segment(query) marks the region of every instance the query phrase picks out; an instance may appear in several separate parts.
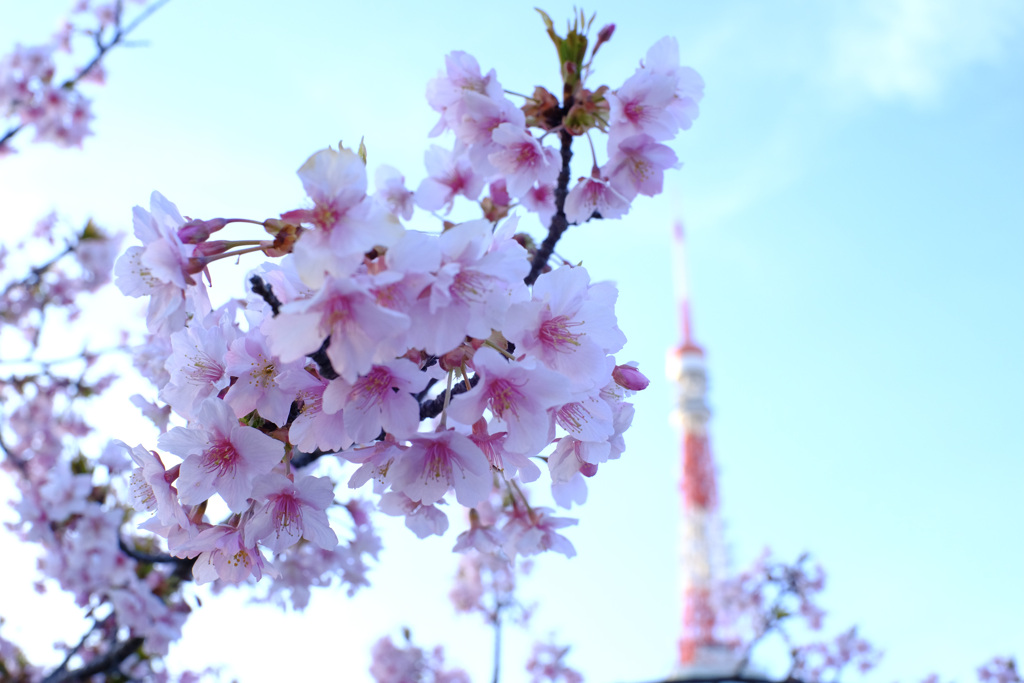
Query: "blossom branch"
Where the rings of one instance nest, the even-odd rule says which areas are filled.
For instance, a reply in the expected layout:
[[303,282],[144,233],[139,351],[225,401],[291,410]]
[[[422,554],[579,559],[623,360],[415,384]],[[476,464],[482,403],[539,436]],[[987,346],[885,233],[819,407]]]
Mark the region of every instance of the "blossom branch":
[[250,282],[253,293],[261,297],[271,308],[274,318],[278,315],[280,311],[281,303],[274,293],[270,285],[266,284],[259,276],[254,275],[250,278]]
[[[446,393],[420,404],[420,420],[436,417],[441,414],[445,404]],[[476,386],[479,381],[479,375],[475,375],[468,380],[469,386],[467,387],[465,383],[461,383],[455,386],[451,389],[450,395],[455,396],[466,392]]]
[[63,671],[59,669],[46,678],[42,683],[75,683],[87,681],[91,676],[112,672],[118,669],[123,662],[143,645],[144,639],[140,637],[132,637],[115,646],[104,655],[91,661],[86,665],[78,669],[70,671]]
[[180,558],[165,554],[153,554],[145,553],[129,546],[127,544],[123,538],[119,536],[118,543],[120,550],[130,557],[139,562],[150,564],[164,563],[190,567],[194,564],[194,558]]
[[56,675],[63,674],[67,669],[67,667],[74,655],[81,650],[87,640],[96,630],[100,624],[99,620],[94,620],[93,624],[90,629],[86,632],[75,646],[69,650],[61,664],[47,677],[46,681],[53,680]]
[[[122,2],[119,0],[116,4],[114,24],[114,31],[108,40],[104,41],[102,25],[94,34],[94,40],[97,52],[89,62],[74,76],[66,80],[61,84],[60,89],[72,91],[77,84],[97,67],[105,54],[118,45],[144,21],[171,0],[157,0],[143,11],[131,22],[125,26],[121,25],[122,13]],[[28,124],[23,122],[8,129],[0,139],[0,150]]]
[[[556,211],[551,220],[547,236],[532,259],[530,271],[525,279],[526,285],[532,285],[540,275],[551,256],[559,240],[568,227],[568,222],[565,212],[565,203],[568,192],[570,170],[572,135],[563,129],[559,134],[561,142],[561,160],[562,164],[555,189],[555,199]],[[563,114],[568,112],[572,105],[572,100],[570,96],[562,108]]]
[[317,364],[320,375],[326,379],[333,380],[339,377],[327,355],[327,350],[330,345],[331,339],[330,335],[326,337],[318,350],[308,357]]
[[97,32],[96,37],[97,54],[76,76],[62,83],[63,88],[72,88],[95,68],[105,54],[111,49],[120,43],[145,20],[163,6],[171,0],[157,0],[143,11],[131,22],[122,28],[121,21],[123,3],[119,0],[117,6],[114,33],[109,42],[103,43],[101,32]]

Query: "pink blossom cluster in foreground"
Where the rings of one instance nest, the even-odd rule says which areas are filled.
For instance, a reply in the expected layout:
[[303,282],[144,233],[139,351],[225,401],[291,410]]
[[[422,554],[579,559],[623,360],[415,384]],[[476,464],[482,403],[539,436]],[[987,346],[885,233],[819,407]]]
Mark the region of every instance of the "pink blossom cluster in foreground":
[[[577,267],[547,263],[569,223],[604,217],[598,211],[566,213],[573,140],[640,126],[608,147],[609,160],[630,157],[615,183],[621,196],[655,195],[664,169],[676,164],[662,149],[669,123],[650,128],[639,109],[674,111],[676,101],[699,99],[675,74],[656,79],[667,95],[613,121],[609,87],[584,88],[590,64],[584,51],[568,71],[562,102],[540,88],[518,108],[506,98],[492,71],[484,77],[472,56],[452,52],[427,97],[455,138],[451,147],[427,151],[427,177],[412,191],[399,170],[382,165],[368,172],[365,149],[329,148],[314,152],[298,171],[309,200],[270,219],[188,219],[159,192],[133,214],[136,239],[115,265],[117,285],[127,295],[146,298],[149,337],[135,352],[136,366],[155,386],[150,396],[131,399],[161,430],[154,444],[111,443],[100,455],[83,440],[92,431],[77,409],[81,399],[103,392],[113,375],[99,373],[92,350],[82,355],[86,368],[76,377],[39,352],[47,312],[74,305],[77,294],[101,283],[116,242],[85,231],[64,252],[6,288],[10,321],[26,333],[33,373],[3,379],[8,419],[0,434],[5,468],[14,474],[22,493],[13,529],[46,550],[39,568],[87,608],[92,626],[54,674],[58,678],[78,670],[167,678],[159,662],[192,608],[180,590],[187,579],[221,585],[268,578],[266,598],[304,608],[314,587],[340,585],[351,593],[368,583],[367,568],[381,546],[371,524],[374,512],[400,516],[419,537],[445,533],[453,509],[471,520],[454,541],[458,551],[485,557],[492,568],[546,551],[575,554],[563,530],[577,521],[530,501],[536,486],[548,487],[556,504],[567,509],[586,500],[586,479],[624,452],[623,434],[633,418],[629,395],[647,385],[636,366],[615,359],[626,341],[613,312],[618,288]],[[230,300],[210,289],[209,265],[247,253],[263,255],[246,276],[252,292],[245,300]],[[6,72],[22,93],[53,78],[45,56],[18,53]],[[61,279],[57,262],[72,253],[81,263],[86,289]],[[539,246],[518,224],[528,214],[538,215],[547,234]],[[643,82],[662,53],[678,51],[666,38],[636,71]],[[0,639],[6,671],[23,660],[12,644]],[[466,220],[448,221],[457,204],[480,209]],[[117,3],[112,14],[115,44],[125,32]],[[215,240],[226,226],[258,235]],[[136,534],[124,501],[146,517]],[[19,121],[4,136],[5,143],[27,124]],[[40,672],[24,663],[20,670],[30,679]],[[604,30],[589,59],[612,32]],[[99,58],[108,48],[96,33]]]
[[[301,594],[336,562],[335,549],[351,523],[350,515],[339,520],[334,480],[306,465],[324,457],[350,464],[349,488],[363,489],[382,513],[400,516],[419,537],[446,532],[452,504],[471,511],[493,498],[499,501],[485,523],[481,515],[458,537],[456,548],[491,553],[508,561],[550,550],[572,556],[575,551],[561,529],[576,522],[529,503],[529,487],[545,480],[560,507],[586,501],[585,479],[622,454],[633,409],[628,397],[647,383],[634,366],[615,360],[626,341],[613,312],[618,288],[578,266],[547,267],[547,256],[518,231],[521,210],[538,213],[546,226],[571,217],[566,165],[572,137],[562,125],[534,133],[538,98],[517,109],[495,79],[465,53],[451,53],[444,73],[428,85],[428,101],[442,116],[434,132],[455,131],[454,149],[431,148],[426,157],[429,174],[413,193],[398,170],[380,165],[372,193],[364,152],[341,147],[318,150],[298,170],[309,203],[261,223],[273,240],[215,240],[211,237],[234,220],[187,220],[169,200],[154,192],[148,209],[135,208],[135,235],[139,240],[116,263],[117,285],[127,296],[148,297],[149,341],[140,354],[140,366],[159,391],[155,412],[168,405],[177,422],[156,441],[157,449],[123,446],[138,466],[133,477],[136,508],[155,513],[142,527],[164,538],[171,556],[194,559],[195,580],[235,582],[270,575]],[[676,41],[664,38],[622,88],[596,96],[578,85],[574,98],[591,102],[594,114],[582,132],[608,132],[610,159],[599,182],[627,205],[636,195],[660,193],[662,171],[676,164],[674,154],[660,143],[691,123],[700,94],[700,77],[679,66]],[[254,294],[216,306],[204,275],[211,262],[248,251],[270,256],[246,275]],[[481,218],[452,224],[426,212],[452,208],[457,195],[474,201],[485,184],[491,189]],[[533,200],[558,194],[559,176],[565,207]],[[598,206],[571,215],[584,223]],[[552,137],[562,141],[561,152],[544,144]],[[291,571],[291,562],[302,562],[307,571]]]

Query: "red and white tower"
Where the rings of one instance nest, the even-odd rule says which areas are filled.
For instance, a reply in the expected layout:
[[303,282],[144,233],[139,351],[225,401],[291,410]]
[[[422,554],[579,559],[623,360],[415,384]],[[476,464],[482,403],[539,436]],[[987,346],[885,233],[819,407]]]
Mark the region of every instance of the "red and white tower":
[[676,223],[674,239],[674,265],[681,340],[680,346],[669,353],[667,368],[669,378],[678,385],[678,402],[673,416],[680,427],[682,468],[681,560],[682,624],[675,678],[733,674],[738,660],[736,650],[722,640],[716,613],[715,589],[725,570],[725,552],[721,535],[715,467],[707,428],[710,412],[707,402],[707,375],[704,351],[693,339],[685,266],[682,224]]

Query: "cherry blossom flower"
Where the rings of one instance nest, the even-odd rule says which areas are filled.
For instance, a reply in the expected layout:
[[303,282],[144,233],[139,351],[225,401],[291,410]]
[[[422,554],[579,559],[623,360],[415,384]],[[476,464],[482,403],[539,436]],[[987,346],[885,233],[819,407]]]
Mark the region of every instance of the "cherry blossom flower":
[[568,403],[555,410],[555,422],[571,436],[579,441],[592,443],[594,447],[587,449],[584,458],[584,462],[598,463],[606,461],[608,452],[608,439],[615,434],[613,408],[600,396],[599,392],[594,392],[580,400]]
[[631,200],[639,193],[648,196],[654,196],[662,192],[664,169],[675,168],[679,166],[676,154],[668,147],[657,142],[649,135],[635,135],[622,140],[615,149],[602,171],[609,179],[611,186],[624,197]]
[[487,220],[477,220],[456,225],[435,239],[442,258],[433,281],[421,295],[409,312],[412,322],[409,340],[410,346],[423,348],[430,353],[442,355],[460,345],[467,335],[476,338],[488,338],[493,329],[501,329],[506,312],[513,303],[528,296],[522,281],[529,269],[525,251],[514,239],[498,237]]
[[344,148],[337,150],[327,148],[314,154],[300,167],[298,174],[308,195],[314,202],[314,209],[293,211],[282,214],[282,219],[312,224],[317,229],[303,233],[294,248],[297,269],[305,283],[312,287],[319,287],[325,274],[348,276],[361,260],[362,254],[378,245],[389,246],[402,234],[402,228],[393,218],[389,219],[366,195],[367,183],[365,163],[356,153]]
[[418,206],[429,211],[435,211],[444,208],[449,213],[453,205],[455,196],[462,195],[471,200],[475,200],[482,189],[485,181],[473,168],[469,160],[457,151],[451,152],[433,144],[425,154],[425,163],[429,176],[422,181],[415,193],[415,201]]
[[583,477],[596,475],[597,465],[587,461],[583,454],[584,448],[604,447],[605,458],[607,458],[608,444],[590,444],[569,436],[560,439],[548,459],[548,466],[552,484],[551,489],[554,500],[561,507],[568,509],[574,504],[584,504],[587,497],[587,488]]
[[606,95],[610,107],[609,114],[609,150],[617,147],[622,140],[633,135],[646,134],[657,140],[664,140],[672,138],[678,128],[676,120],[668,110],[674,99],[674,79],[669,75],[659,75],[640,68],[618,89]]
[[565,206],[566,220],[571,224],[581,224],[587,222],[595,213],[604,219],[613,219],[618,218],[626,214],[630,207],[630,201],[613,188],[606,179],[595,177],[581,179],[570,191],[566,197]]
[[432,138],[455,124],[463,118],[463,101],[466,94],[472,92],[488,95],[493,98],[502,97],[502,89],[493,69],[484,77],[477,61],[473,56],[461,51],[454,51],[445,56],[446,73],[428,82],[427,89],[427,101],[431,107],[442,114],[441,118],[429,134]]
[[408,316],[379,305],[367,289],[350,279],[342,279],[328,276],[319,292],[311,299],[292,302],[282,307],[280,316],[265,320],[263,327],[268,337],[270,350],[286,362],[294,361],[318,350],[326,338],[331,336],[326,354],[336,372],[347,381],[353,382],[362,373],[369,371],[375,361],[385,360],[379,356],[382,342],[405,332],[410,324]]
[[382,429],[403,438],[416,432],[419,425],[419,404],[412,395],[425,387],[428,378],[415,364],[403,357],[383,364],[376,364],[353,383],[332,382],[324,392],[325,408],[333,413],[343,409],[348,426],[348,433],[355,442],[364,443],[376,438]]
[[576,519],[554,517],[549,514],[554,511],[544,507],[536,507],[528,511],[521,511],[509,520],[502,530],[506,538],[504,549],[507,556],[512,559],[518,554],[529,556],[549,549],[569,557],[575,556],[576,552],[570,541],[554,530],[577,524]]
[[628,363],[616,365],[612,373],[612,376],[616,384],[630,391],[640,391],[646,388],[649,384],[649,380],[638,369],[638,365],[634,360]]
[[240,425],[230,407],[223,401],[212,397],[201,404],[197,412],[198,428],[176,427],[160,437],[157,442],[160,447],[184,458],[177,482],[180,502],[187,505],[197,505],[219,492],[233,512],[242,512],[247,508],[254,478],[267,473],[284,457],[284,444],[251,427]]
[[375,176],[377,191],[375,198],[393,214],[405,220],[410,220],[414,210],[414,193],[405,188],[405,177],[396,169],[387,165],[381,165],[377,170]]
[[502,123],[493,131],[492,140],[502,148],[488,155],[488,160],[505,176],[509,194],[514,197],[522,197],[535,183],[550,184],[555,182],[562,165],[557,152],[549,147],[545,147],[524,128],[510,123]]
[[172,352],[164,365],[171,379],[160,391],[160,398],[165,401],[181,416],[192,419],[195,406],[203,400],[218,393],[229,385],[230,377],[225,367],[228,344],[237,336],[237,331],[225,316],[211,317],[208,325],[192,324],[172,334],[170,338]]
[[260,542],[278,554],[303,538],[326,550],[332,550],[338,543],[337,534],[331,529],[325,510],[334,500],[334,485],[327,477],[300,476],[295,482],[276,471],[254,480],[252,497],[263,502],[244,526],[244,538],[247,543]]
[[115,263],[116,285],[125,295],[135,297],[150,296],[146,324],[154,334],[166,334],[183,328],[186,314],[185,287],[194,283],[190,261],[195,246],[181,243],[176,230],[186,222],[174,205],[157,192],[152,192],[149,211],[137,206],[133,212],[135,235],[144,245],[129,248]]
[[978,680],[982,683],[1020,683],[1022,679],[1021,674],[1017,671],[1015,659],[1012,657],[1002,657],[996,656],[978,668],[977,671]]
[[177,490],[171,483],[177,476],[176,467],[171,472],[167,471],[158,455],[145,449],[140,445],[130,449],[124,442],[114,441],[115,445],[127,451],[137,467],[131,475],[130,482],[132,501],[137,510],[155,511],[160,522],[167,525],[174,524],[184,527],[189,526],[189,521],[177,498]]
[[268,346],[268,341],[257,326],[246,334],[232,341],[224,357],[225,373],[236,378],[223,398],[233,409],[236,416],[240,418],[255,410],[264,418],[280,426],[286,424],[297,387],[282,387],[281,378],[288,372],[302,373],[303,364],[292,358],[290,363],[276,356]]
[[644,68],[657,75],[666,75],[673,79],[674,87],[673,100],[668,106],[668,111],[674,118],[680,129],[688,130],[699,113],[698,104],[703,97],[704,81],[693,68],[680,66],[678,41],[673,37],[665,36],[649,49],[644,60]]
[[615,285],[607,282],[591,284],[587,271],[582,268],[563,267],[541,275],[534,284],[532,301],[518,304],[510,309],[503,330],[507,338],[516,344],[516,351],[536,359],[570,379],[569,384],[575,391],[587,391],[606,383],[611,370],[606,361],[606,355],[620,350],[625,340],[614,315],[614,303],[618,293]]
[[470,521],[470,528],[458,535],[453,551],[465,553],[473,549],[484,554],[500,554],[504,539],[501,533],[492,525],[481,524],[480,516],[472,508],[469,513]]
[[405,450],[391,467],[391,490],[402,493],[415,502],[425,505],[438,503],[449,490],[454,490],[457,501],[467,507],[475,506],[487,497],[493,484],[489,463],[483,453],[470,439],[452,430],[447,430],[437,433],[425,434],[410,439],[411,446]]
[[530,458],[523,454],[509,451],[504,448],[504,443],[507,438],[507,433],[503,431],[492,434],[488,434],[488,422],[482,418],[473,423],[470,439],[483,451],[492,467],[496,470],[503,473],[507,479],[516,476],[524,483],[529,483],[537,480],[541,474],[540,469]]
[[462,94],[460,105],[460,118],[453,120],[452,127],[458,140],[467,145],[484,146],[485,151],[491,147],[493,131],[502,123],[509,123],[520,128],[525,128],[525,116],[522,110],[504,96],[495,97],[467,89]]
[[504,444],[507,450],[528,454],[539,452],[550,440],[551,417],[547,409],[566,403],[570,397],[564,376],[530,362],[509,362],[493,349],[485,347],[477,351],[473,358],[473,365],[481,379],[473,389],[452,399],[448,414],[460,422],[471,425],[488,409],[507,426],[508,437]]
[[531,188],[522,196],[521,201],[522,206],[535,213],[543,226],[548,226],[556,211],[555,196],[555,189],[553,185],[541,184]]
[[[348,434],[343,413],[339,411],[331,412],[323,409],[323,396],[329,382],[322,378],[314,377],[304,370],[299,373],[290,373],[282,378],[283,388],[295,391],[295,397],[299,404],[299,413],[290,424],[288,434],[289,441],[294,447],[303,452],[311,452],[318,448],[323,451],[338,451],[352,446],[353,440]],[[301,380],[300,386],[296,380]]]
[[469,675],[461,669],[445,669],[443,649],[439,646],[429,653],[412,645],[406,632],[407,644],[404,648],[395,647],[390,638],[383,638],[376,642],[371,650],[372,658],[370,672],[376,683],[440,683],[470,683]]
[[272,565],[268,564],[257,547],[245,544],[240,529],[226,525],[217,525],[204,529],[193,539],[178,548],[180,556],[197,558],[193,566],[193,576],[197,584],[204,584],[219,579],[229,583],[238,584],[252,576],[257,580],[261,579],[264,573],[273,576],[277,574]]
[[432,535],[443,535],[449,526],[449,522],[446,515],[434,505],[420,503],[412,500],[404,494],[392,490],[382,495],[378,506],[380,511],[391,516],[404,516],[406,526],[415,533],[418,538],[422,539]]
[[387,439],[373,442],[370,446],[359,447],[341,452],[339,456],[347,460],[361,465],[351,477],[348,484],[350,488],[359,488],[373,477],[375,481],[374,488],[375,492],[382,493],[390,486],[391,479],[390,474],[392,465],[406,447],[395,443],[392,436]]

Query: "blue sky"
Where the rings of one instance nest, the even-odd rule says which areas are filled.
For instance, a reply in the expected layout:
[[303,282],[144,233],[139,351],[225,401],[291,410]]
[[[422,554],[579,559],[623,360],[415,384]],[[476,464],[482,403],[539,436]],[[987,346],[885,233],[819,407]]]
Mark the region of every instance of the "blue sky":
[[[1024,656],[1024,544],[1020,542],[1024,449],[1024,5],[1008,1],[901,0],[824,3],[730,1],[589,4],[601,23],[616,22],[616,36],[600,52],[594,84],[620,85],[650,45],[667,33],[680,41],[682,61],[700,71],[708,85],[699,120],[672,144],[685,166],[668,177],[664,196],[636,204],[625,219],[571,229],[558,251],[620,285],[619,322],[630,341],[622,357],[636,359],[655,382],[638,400],[624,458],[601,469],[571,536],[578,558],[542,557],[525,591],[540,603],[535,626],[574,645],[570,660],[595,683],[653,680],[670,672],[678,626],[676,518],[679,446],[667,419],[674,391],[663,378],[664,352],[677,343],[668,246],[674,219],[685,220],[695,334],[708,351],[712,429],[727,538],[736,567],[746,566],[766,543],[787,558],[809,549],[828,570],[826,633],[853,625],[888,654],[869,681],[915,681],[934,671],[963,682],[992,654]],[[189,215],[267,217],[302,204],[304,196],[294,170],[316,149],[365,136],[371,163],[397,166],[414,186],[422,176],[426,134],[437,119],[422,95],[449,50],[466,49],[513,91],[557,83],[555,54],[530,3],[506,3],[500,16],[456,2],[365,4],[173,0],[138,32],[149,45],[110,54],[108,86],[94,89],[97,134],[78,152],[21,144],[23,154],[0,161],[0,205],[12,240],[53,207],[75,224],[90,215],[109,228],[130,229],[130,209],[158,189]],[[456,559],[447,554],[455,535],[422,545],[400,527],[389,528],[376,587],[352,600],[325,594],[304,616],[246,607],[232,593],[205,600],[171,659],[182,666],[226,663],[243,682],[277,671],[336,672],[346,680],[363,680],[371,640],[406,623],[420,644],[445,643],[450,657],[484,680],[490,661],[490,640],[472,620],[451,618],[444,599]],[[43,40],[57,24],[64,2],[1,3],[0,47]],[[514,664],[526,645],[512,637],[505,680],[520,680]],[[561,1],[544,7],[560,26],[572,6]],[[32,560],[10,558],[11,569],[30,576]],[[20,632],[12,608],[5,635]],[[588,154],[582,145],[576,152],[584,173]]]

